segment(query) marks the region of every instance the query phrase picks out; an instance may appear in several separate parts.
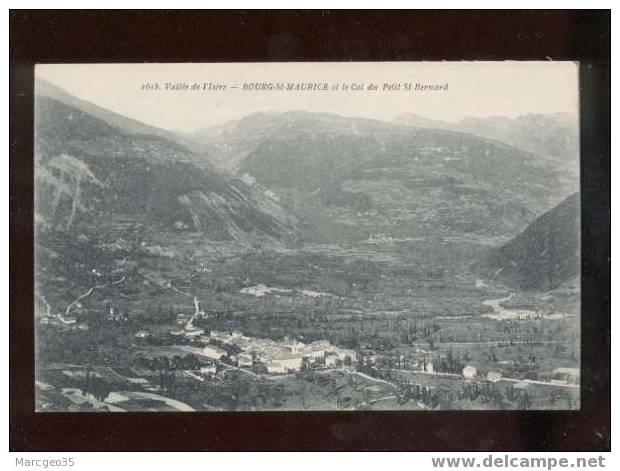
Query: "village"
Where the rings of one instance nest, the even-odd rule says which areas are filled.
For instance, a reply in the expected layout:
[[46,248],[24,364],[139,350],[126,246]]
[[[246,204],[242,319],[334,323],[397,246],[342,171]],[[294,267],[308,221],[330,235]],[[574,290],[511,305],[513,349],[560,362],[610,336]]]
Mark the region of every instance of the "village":
[[[457,402],[459,397],[486,397],[490,407],[536,407],[550,396],[574,405],[578,399],[579,369],[574,367],[569,330],[560,337],[553,334],[572,318],[568,316],[522,316],[523,309],[504,308],[500,303],[513,298],[496,294],[494,299],[481,302],[469,312],[428,312],[424,309],[406,309],[406,300],[390,305],[379,296],[349,298],[320,286],[299,286],[252,283],[246,278],[229,298],[196,296],[191,285],[159,277],[152,271],[135,271],[131,260],[117,257],[108,276],[99,275],[96,267],[88,272],[94,283],[62,309],[53,309],[43,296],[38,311],[39,333],[56,338],[42,344],[53,348],[41,384],[48,388],[39,397],[52,397],[54,391],[61,392],[46,407],[68,399],[81,408],[85,402],[98,410],[120,395],[149,394],[149,403],[154,404],[154,395],[161,396],[158,407],[168,409],[174,400],[194,409],[254,407],[268,410],[280,407],[300,408],[293,393],[284,407],[278,403],[244,403],[255,388],[268,390],[275,382],[286,390],[278,396],[285,397],[317,374],[330,384],[336,377],[346,385],[353,378],[366,384],[341,398],[335,408],[388,407],[384,397],[411,397],[398,407],[419,407],[420,399],[427,407],[452,408],[469,407]],[[124,300],[122,293],[129,273],[158,300],[148,309],[139,309]],[[97,386],[102,400],[92,399],[93,379],[85,380],[89,368],[107,384]],[[325,407],[322,385],[304,407]],[[213,274],[206,265],[198,263],[195,272],[201,276]],[[491,288],[476,281],[473,289],[483,291]],[[88,345],[98,345],[98,351],[89,354]],[[431,284],[436,274],[427,273]],[[131,399],[143,403],[146,397]]]
[[[470,407],[507,408],[541,408],[553,397],[555,407],[572,407],[579,402],[579,373],[575,336],[573,314],[547,315],[503,304],[520,300],[501,287],[492,287],[471,276],[459,281],[464,295],[457,304],[438,298],[429,304],[425,292],[443,286],[446,270],[441,266],[422,269],[413,292],[403,280],[401,288],[390,269],[360,276],[355,264],[347,268],[347,275],[361,277],[346,285],[338,280],[296,280],[297,271],[288,279],[250,279],[245,270],[225,270],[195,255],[163,263],[148,244],[136,239],[142,254],[139,264],[120,249],[103,247],[109,256],[109,268],[91,265],[80,268],[90,283],[68,300],[39,297],[37,320],[46,361],[41,367],[41,408],[90,407],[104,411],[114,399],[114,407],[129,410],[135,401],[138,411],[147,403],[157,410],[178,410],[178,403],[196,410],[276,410],[280,408],[300,409],[421,408],[457,409]],[[317,255],[313,252],[300,261],[283,255],[276,265],[315,269]],[[393,243],[379,232],[367,240],[374,244]],[[253,271],[268,270],[261,255]],[[398,291],[402,295],[384,295],[385,289]],[[183,277],[189,264],[190,278]]]

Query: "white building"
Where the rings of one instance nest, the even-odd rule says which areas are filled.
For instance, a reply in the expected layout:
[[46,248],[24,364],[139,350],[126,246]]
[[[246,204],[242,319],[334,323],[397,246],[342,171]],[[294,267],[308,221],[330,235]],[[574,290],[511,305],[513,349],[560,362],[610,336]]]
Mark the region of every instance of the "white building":
[[251,354],[241,353],[238,356],[238,366],[241,367],[252,367],[253,365],[253,360]]
[[203,374],[215,374],[217,370],[215,365],[209,365],[205,366],[202,366],[200,369],[200,373]]
[[273,373],[286,373],[292,371],[297,371],[301,368],[302,362],[302,355],[297,355],[292,354],[290,355],[283,355],[273,358],[267,362],[267,368],[268,372]]
[[293,353],[297,353],[302,349],[306,346],[305,345],[303,342],[297,341],[294,337],[289,347],[290,351]]
[[553,370],[554,379],[563,380],[567,383],[579,384],[580,378],[580,370],[576,368],[561,367],[563,368],[557,368]]
[[234,331],[230,332],[226,331],[211,331],[210,336],[215,339],[228,343],[232,343],[237,342],[243,340],[247,340],[247,338],[243,336],[243,333],[239,331]]
[[487,375],[487,380],[491,382],[497,382],[501,380],[502,378],[502,374],[498,372],[494,371],[490,371]]
[[477,373],[477,371],[476,367],[469,365],[468,365],[463,368],[462,373],[464,377],[468,379],[472,379],[476,377]]
[[204,330],[200,329],[196,330],[193,330],[185,331],[184,336],[187,338],[197,338],[203,335],[204,334]]
[[302,352],[304,356],[310,359],[316,359],[323,358],[325,355],[325,350],[304,349]]
[[356,357],[356,353],[354,350],[343,348],[336,347],[334,350],[339,359],[344,360],[346,356],[350,357],[353,361]]
[[214,345],[206,345],[203,349],[203,355],[209,358],[216,359],[220,359],[222,355],[226,355],[226,351],[221,348]]
[[325,366],[328,367],[332,368],[337,366],[338,358],[338,356],[334,355],[327,355],[325,358]]

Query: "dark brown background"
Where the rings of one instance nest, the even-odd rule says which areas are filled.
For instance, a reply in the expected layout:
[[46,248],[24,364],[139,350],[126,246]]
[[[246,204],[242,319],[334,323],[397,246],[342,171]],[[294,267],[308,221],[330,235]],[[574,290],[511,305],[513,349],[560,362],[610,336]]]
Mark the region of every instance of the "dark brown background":
[[[10,12],[10,449],[15,451],[42,450],[423,450],[610,450],[610,11],[350,11],[14,11]],[[158,62],[470,60],[503,60],[580,60],[582,173],[582,410],[562,412],[360,412],[222,413],[34,414],[33,285],[33,64],[39,62]]]

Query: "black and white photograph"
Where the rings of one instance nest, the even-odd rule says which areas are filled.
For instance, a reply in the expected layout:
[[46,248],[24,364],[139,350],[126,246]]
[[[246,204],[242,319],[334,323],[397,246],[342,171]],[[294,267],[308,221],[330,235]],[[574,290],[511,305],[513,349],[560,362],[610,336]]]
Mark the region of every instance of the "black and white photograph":
[[152,63],[36,64],[34,76],[34,261],[35,411],[48,412],[408,411],[556,411],[581,409],[581,279],[579,63],[570,61],[449,61],[445,62]]

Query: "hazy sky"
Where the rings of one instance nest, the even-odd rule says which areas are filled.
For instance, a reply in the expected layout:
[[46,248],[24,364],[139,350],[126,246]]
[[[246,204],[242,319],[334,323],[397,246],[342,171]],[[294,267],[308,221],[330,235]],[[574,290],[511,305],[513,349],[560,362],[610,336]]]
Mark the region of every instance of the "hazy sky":
[[[531,113],[577,112],[578,107],[578,66],[574,62],[401,62],[379,63],[282,63],[182,64],[52,64],[36,65],[36,76],[56,84],[77,97],[124,115],[165,129],[189,131],[241,117],[252,112],[302,110],[390,120],[404,111],[435,119],[455,121],[467,116],[482,116],[497,115],[514,116]],[[243,91],[243,83],[327,83],[330,91]],[[406,91],[382,90],[385,83],[449,84],[447,91]],[[215,83],[228,85],[225,90],[188,90],[164,91],[165,82],[194,84]],[[355,85],[366,88],[369,83],[377,83],[378,91],[352,90]],[[147,91],[141,89],[144,83],[157,83],[163,89]],[[333,84],[349,84],[350,90],[330,90]]]

